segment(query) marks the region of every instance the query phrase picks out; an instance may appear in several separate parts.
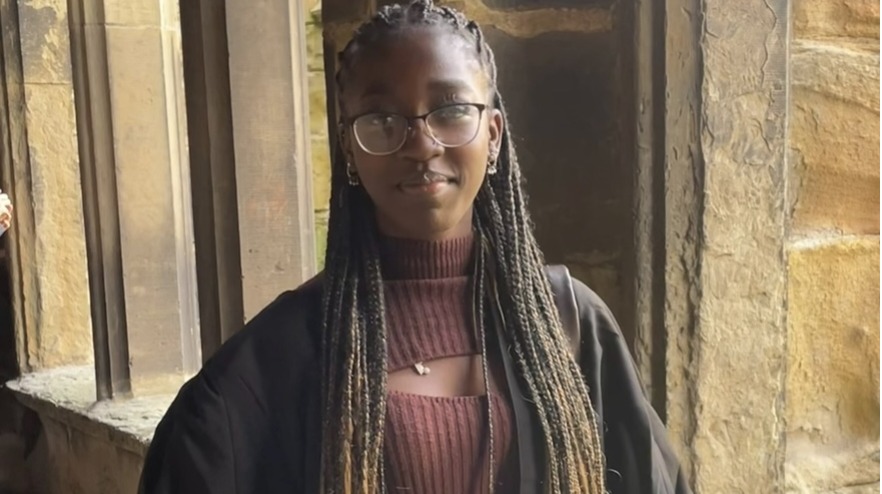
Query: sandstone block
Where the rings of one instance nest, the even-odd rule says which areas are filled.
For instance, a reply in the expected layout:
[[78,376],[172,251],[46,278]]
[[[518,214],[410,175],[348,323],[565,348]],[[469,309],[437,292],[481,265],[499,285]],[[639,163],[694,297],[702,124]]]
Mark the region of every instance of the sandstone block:
[[29,360],[34,367],[50,367],[92,361],[92,345],[84,236],[78,155],[75,130],[73,93],[69,85],[25,84],[27,110],[30,177],[32,196],[30,205],[17,204],[17,213],[22,214],[31,206],[34,218],[34,238],[29,242],[33,250],[21,249],[22,264],[36,270],[38,286],[23,285],[24,304],[35,304],[36,320],[27,321]]
[[793,34],[797,38],[850,37],[863,37],[879,39],[880,3],[874,0],[795,0],[792,5],[793,25]]
[[879,470],[879,261],[879,237],[855,237],[833,240],[803,240],[789,247],[788,378],[786,391],[787,443],[786,479],[788,492],[832,492],[850,485],[856,489],[873,488],[878,492]]
[[66,2],[62,0],[19,1],[19,17],[21,37],[22,65],[24,80],[33,83],[71,83],[71,68],[69,34],[69,28]]
[[170,13],[179,8],[176,2],[171,2],[167,0],[103,0],[105,21],[109,25],[142,26],[152,26],[156,27],[160,25],[162,13],[162,3],[166,3]]
[[879,56],[877,44],[875,50],[861,50],[827,43],[801,42],[794,47],[792,59],[791,148],[791,198],[794,202],[793,227],[796,231],[823,229],[876,235],[879,231]]
[[788,428],[792,436],[809,438],[818,445],[841,445],[846,448],[854,440],[869,440],[878,442],[879,434],[879,246],[879,237],[861,237],[827,241],[804,240],[789,248],[788,372],[787,403]]

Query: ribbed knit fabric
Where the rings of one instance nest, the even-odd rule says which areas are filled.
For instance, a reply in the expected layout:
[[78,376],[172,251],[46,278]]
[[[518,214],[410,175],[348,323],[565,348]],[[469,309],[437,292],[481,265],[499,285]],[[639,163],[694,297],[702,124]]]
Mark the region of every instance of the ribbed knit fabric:
[[[389,493],[406,492],[425,494],[484,493],[489,492],[488,444],[485,396],[445,397],[433,397],[391,392],[387,401],[386,456],[387,485]],[[491,393],[494,423],[494,442],[496,493],[515,492],[517,478],[512,471],[511,455],[513,432],[512,413],[506,399],[498,393]]]
[[[388,368],[390,372],[439,358],[481,354],[471,323],[469,275],[474,240],[472,236],[441,242],[426,242],[386,238],[381,243],[381,250],[387,318]],[[390,493],[447,494],[487,493],[489,489],[487,396],[433,397],[392,391],[388,394],[385,449],[387,486]],[[494,470],[497,483],[496,493],[516,492],[517,481],[513,415],[510,404],[504,395],[492,391],[491,397],[494,432]]]

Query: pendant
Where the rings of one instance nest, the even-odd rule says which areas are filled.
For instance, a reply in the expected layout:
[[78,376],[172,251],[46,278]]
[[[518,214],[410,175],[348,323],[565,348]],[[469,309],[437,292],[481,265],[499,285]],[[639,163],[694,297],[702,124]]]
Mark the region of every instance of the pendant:
[[421,376],[423,376],[428,375],[431,371],[431,369],[427,366],[425,366],[422,362],[418,362],[413,365],[415,372]]

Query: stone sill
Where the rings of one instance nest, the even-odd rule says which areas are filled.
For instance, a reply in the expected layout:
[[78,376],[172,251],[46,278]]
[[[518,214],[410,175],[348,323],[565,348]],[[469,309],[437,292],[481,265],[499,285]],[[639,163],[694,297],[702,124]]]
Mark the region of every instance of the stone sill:
[[143,457],[146,453],[156,426],[174,398],[174,393],[95,402],[96,388],[93,366],[79,366],[57,368],[24,375],[18,379],[5,384],[22,404],[38,413],[42,417],[47,417],[65,424],[86,434],[115,445]]

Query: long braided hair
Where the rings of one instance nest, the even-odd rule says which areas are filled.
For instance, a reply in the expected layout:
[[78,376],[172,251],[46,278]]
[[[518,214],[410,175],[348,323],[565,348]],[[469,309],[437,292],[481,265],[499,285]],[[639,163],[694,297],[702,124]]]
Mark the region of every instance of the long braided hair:
[[[501,97],[496,89],[496,68],[494,56],[479,26],[451,8],[434,6],[432,0],[418,0],[406,5],[386,6],[360,27],[338,57],[340,68],[336,75],[338,97],[343,91],[348,69],[359,52],[401,29],[425,27],[444,29],[472,44],[492,90],[494,107],[502,112],[505,122],[495,175],[488,175],[476,198],[474,212],[477,250],[474,286],[477,332],[481,341],[485,386],[488,381],[485,325],[494,323],[488,312],[498,297],[506,337],[512,351],[514,364],[540,422],[546,448],[548,491],[555,494],[604,494],[604,462],[593,408],[578,366],[571,356],[544,270],[544,258],[533,235],[521,175]],[[332,166],[332,184],[323,305],[323,351],[322,492],[340,494],[372,494],[385,491],[383,452],[387,392],[385,312],[374,209],[364,188],[347,183],[346,161],[338,139]],[[492,463],[492,420],[488,420],[490,429],[491,493],[493,488]]]

